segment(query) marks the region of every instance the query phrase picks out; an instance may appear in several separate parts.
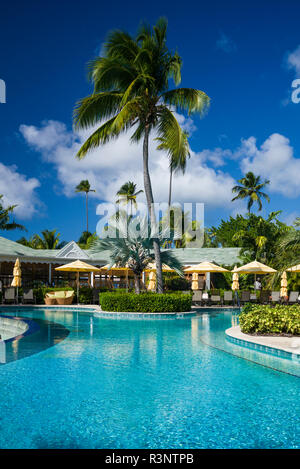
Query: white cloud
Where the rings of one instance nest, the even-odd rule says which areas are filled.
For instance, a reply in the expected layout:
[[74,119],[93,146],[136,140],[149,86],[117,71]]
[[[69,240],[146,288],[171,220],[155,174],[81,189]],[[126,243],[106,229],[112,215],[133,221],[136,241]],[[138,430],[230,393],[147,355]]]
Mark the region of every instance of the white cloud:
[[300,194],[300,187],[299,183],[300,173],[300,159],[295,157],[293,148],[290,144],[289,139],[279,133],[274,133],[267,138],[260,148],[257,145],[256,139],[252,137],[242,141],[242,145],[236,154],[241,157],[241,168],[244,173],[251,171],[265,178],[270,180],[269,191],[281,194],[287,197],[298,197]]
[[6,166],[0,162],[0,194],[3,194],[3,202],[5,207],[9,205],[17,205],[14,212],[18,218],[25,219],[29,219],[34,215],[41,204],[35,191],[40,185],[39,181],[35,178],[28,178],[24,175],[18,172],[16,165]]
[[286,63],[288,68],[295,71],[298,76],[300,76],[300,45],[298,45],[298,47],[293,51],[288,53],[286,59]]
[[235,43],[232,39],[222,32],[221,32],[219,37],[216,42],[216,48],[223,51],[227,53],[235,52],[237,48],[237,47]]
[[[139,188],[143,188],[142,155],[142,145],[131,144],[128,135],[123,135],[116,140],[96,149],[88,154],[83,160],[79,161],[75,156],[88,133],[78,134],[68,130],[63,123],[55,121],[43,122],[40,127],[23,125],[19,129],[29,145],[41,153],[43,159],[54,165],[57,171],[58,179],[62,185],[64,194],[69,197],[75,196],[74,189],[81,179],[88,179],[97,192],[90,195],[100,200],[114,202],[116,192],[124,182],[131,180],[135,181]],[[191,157],[188,162],[185,175],[178,174],[174,175],[173,194],[172,201],[187,202],[203,202],[210,207],[227,207],[231,197],[231,189],[234,183],[233,178],[228,174],[207,166],[207,161],[213,161],[215,165],[220,166],[225,155],[220,148],[214,152],[207,150],[199,153],[191,152]],[[151,139],[150,150],[150,167],[155,201],[165,202],[168,196],[169,170],[169,162],[164,153],[156,150],[157,143]],[[192,122],[188,120],[180,122],[184,125],[192,126]]]

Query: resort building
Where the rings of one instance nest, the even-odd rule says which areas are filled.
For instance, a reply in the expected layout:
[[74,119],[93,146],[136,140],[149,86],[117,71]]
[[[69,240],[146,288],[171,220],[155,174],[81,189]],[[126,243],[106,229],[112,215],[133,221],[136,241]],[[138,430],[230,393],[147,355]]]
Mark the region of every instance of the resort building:
[[[0,280],[3,287],[10,286],[13,279],[13,266],[18,257],[21,263],[22,275],[22,284],[27,287],[31,287],[41,283],[52,286],[56,285],[75,284],[76,274],[71,272],[58,272],[54,268],[78,259],[98,267],[106,265],[109,261],[109,251],[104,251],[95,253],[90,250],[81,249],[76,242],[72,241],[60,249],[48,250],[30,248],[0,236]],[[223,266],[232,267],[236,264],[242,262],[239,258],[240,248],[181,248],[172,250],[183,266],[189,266],[197,264],[203,261],[209,261]],[[124,272],[118,271],[112,276],[104,273],[103,275],[83,274],[80,281],[96,288],[106,285],[108,283],[119,284],[121,287],[125,282]],[[207,274],[206,281],[209,282],[209,274]]]

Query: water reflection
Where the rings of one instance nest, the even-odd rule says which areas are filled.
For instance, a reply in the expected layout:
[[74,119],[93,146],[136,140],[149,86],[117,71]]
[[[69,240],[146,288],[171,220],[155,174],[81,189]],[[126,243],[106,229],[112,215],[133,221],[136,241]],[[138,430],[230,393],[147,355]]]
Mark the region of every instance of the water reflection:
[[29,333],[1,343],[0,352],[1,357],[0,359],[0,363],[4,364],[27,357],[40,352],[59,343],[67,337],[70,331],[67,328],[60,324],[41,319],[30,320],[26,319],[29,325]]

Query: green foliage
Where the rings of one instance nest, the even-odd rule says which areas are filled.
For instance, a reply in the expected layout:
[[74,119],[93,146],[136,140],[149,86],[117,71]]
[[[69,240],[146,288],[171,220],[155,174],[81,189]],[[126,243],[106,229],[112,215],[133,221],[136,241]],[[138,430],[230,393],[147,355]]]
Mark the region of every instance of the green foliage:
[[166,277],[165,275],[164,282],[166,290],[177,291],[186,291],[190,290],[190,283],[184,278],[178,276],[176,277]]
[[3,195],[0,195],[0,230],[10,231],[16,229],[25,230],[25,226],[16,223],[15,221],[11,220],[11,217],[15,208],[18,206],[16,205],[12,205],[5,208],[4,209],[3,202]]
[[76,192],[85,192],[86,194],[90,192],[95,192],[95,190],[91,189],[91,188],[90,184],[88,180],[83,180],[76,186],[75,191]]
[[[153,248],[154,234],[149,233],[149,226],[147,218],[135,218],[124,216],[120,213],[119,219],[112,219],[107,232],[108,238],[99,240],[94,243],[92,250],[95,252],[106,250],[110,250],[110,265],[115,264],[121,267],[127,266],[133,271],[135,279],[135,291],[139,294],[139,278],[143,271],[149,263],[154,261],[154,255]],[[179,275],[183,275],[180,262],[169,249],[161,253],[161,261],[176,271]],[[164,232],[156,233],[154,238],[164,241]]]
[[121,187],[117,193],[118,198],[116,202],[117,204],[121,203],[126,204],[124,205],[130,204],[130,208],[131,214],[132,216],[132,212],[133,206],[137,209],[137,204],[136,199],[139,194],[143,192],[143,190],[136,190],[136,185],[133,181],[129,181],[124,184]]
[[60,243],[60,233],[57,233],[57,230],[47,230],[42,231],[41,236],[37,234],[34,235],[27,240],[24,236],[17,241],[18,243],[34,249],[45,249],[49,250],[56,249],[60,249],[67,243],[63,241]]
[[142,293],[139,295],[132,293],[119,293],[102,293],[99,295],[101,307],[103,311],[128,312],[186,312],[191,310],[192,298],[191,294],[173,293],[166,293],[163,295],[155,293]]
[[268,180],[261,182],[260,176],[255,176],[252,172],[248,172],[243,178],[237,181],[242,185],[237,185],[232,188],[232,192],[238,195],[231,200],[233,201],[242,199],[248,199],[247,207],[250,214],[252,205],[257,202],[259,211],[263,210],[262,209],[262,203],[261,198],[263,198],[269,202],[270,202],[269,196],[265,193],[261,191],[270,181]]
[[259,261],[275,267],[277,247],[279,240],[288,232],[293,229],[282,222],[277,218],[281,211],[276,212],[271,212],[267,218],[250,213],[245,216],[239,215],[235,217],[230,217],[228,221],[222,219],[219,227],[213,227],[206,233],[211,235],[211,243],[224,247],[241,247],[241,255],[245,263],[255,259]]
[[[82,304],[90,304],[92,303],[93,293],[93,289],[89,287],[85,286],[84,287],[80,287],[79,292],[79,303]],[[75,291],[75,296],[77,296],[76,293]]]
[[242,312],[239,317],[240,328],[243,333],[269,335],[281,335],[285,334],[300,335],[300,305],[287,306],[277,305],[275,307],[263,305],[251,305],[249,304],[244,307]]

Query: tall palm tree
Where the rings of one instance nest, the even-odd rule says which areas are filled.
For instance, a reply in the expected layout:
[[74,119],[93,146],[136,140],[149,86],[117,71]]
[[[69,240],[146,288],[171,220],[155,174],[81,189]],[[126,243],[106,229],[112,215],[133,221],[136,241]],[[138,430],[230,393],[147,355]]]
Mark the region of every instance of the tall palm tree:
[[156,138],[160,143],[158,147],[159,150],[163,150],[167,152],[169,156],[170,163],[169,168],[170,166],[169,188],[168,205],[169,209],[171,207],[172,191],[172,183],[173,173],[181,171],[183,173],[185,172],[187,159],[190,155],[188,139],[188,133],[184,131],[182,133],[182,143],[180,146],[180,151],[175,152],[169,145],[169,141],[164,138]]
[[[144,187],[152,226],[156,226],[156,219],[151,181],[149,171],[149,135],[155,129],[159,138],[163,138],[172,153],[179,154],[185,150],[185,142],[184,133],[175,116],[173,110],[185,111],[189,114],[196,112],[202,113],[209,106],[209,98],[205,93],[199,90],[188,88],[180,88],[169,90],[170,78],[178,85],[181,80],[181,59],[177,53],[172,53],[167,49],[166,42],[167,21],[161,17],[153,28],[145,25],[141,26],[135,38],[125,32],[117,30],[110,34],[104,48],[104,57],[98,57],[90,63],[90,71],[89,75],[94,85],[94,90],[93,94],[79,101],[74,114],[74,123],[77,128],[87,128],[98,123],[100,125],[85,142],[77,154],[78,158],[83,158],[90,150],[106,143],[132,127],[134,131],[131,139],[134,143],[143,140],[143,165]],[[162,271],[159,239],[153,239],[153,245],[157,269],[158,292],[163,293]],[[107,120],[104,124],[100,123],[103,119]]]
[[5,208],[4,207],[2,202],[3,196],[4,195],[0,195],[0,230],[6,231],[10,231],[15,229],[26,230],[24,226],[15,222],[11,220],[11,215],[16,207],[18,206],[16,205],[12,205]]
[[92,189],[88,180],[83,180],[76,186],[75,191],[76,192],[85,192],[86,196],[86,230],[88,233],[88,193],[91,192],[96,192],[96,191]]
[[121,187],[117,194],[119,197],[116,202],[117,203],[124,202],[126,205],[130,203],[130,213],[132,217],[132,211],[133,205],[136,209],[137,205],[136,199],[139,194],[143,192],[143,190],[136,191],[136,185],[133,181],[129,181],[124,184]]
[[238,195],[231,200],[233,201],[243,199],[249,199],[247,204],[248,212],[250,213],[253,204],[255,201],[258,205],[258,210],[261,211],[262,209],[262,203],[261,198],[263,198],[269,202],[270,202],[269,196],[265,193],[260,190],[270,183],[269,179],[261,182],[261,176],[255,176],[253,172],[249,172],[245,175],[246,176],[237,181],[242,185],[237,185],[232,188],[232,192]]

